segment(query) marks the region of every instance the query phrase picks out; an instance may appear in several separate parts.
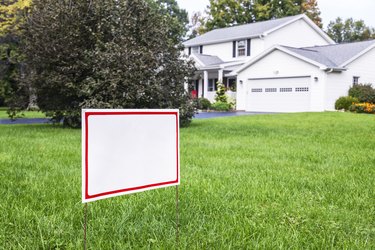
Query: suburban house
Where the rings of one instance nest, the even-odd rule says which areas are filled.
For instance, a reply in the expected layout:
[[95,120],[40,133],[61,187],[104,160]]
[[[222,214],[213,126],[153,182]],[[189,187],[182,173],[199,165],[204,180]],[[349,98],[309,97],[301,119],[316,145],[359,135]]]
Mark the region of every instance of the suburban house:
[[197,70],[194,80],[194,95],[206,98],[213,102],[218,81],[223,82],[227,89],[227,94],[236,100],[237,110],[272,112],[294,112],[334,110],[334,104],[338,97],[346,95],[349,87],[359,82],[371,83],[375,81],[375,71],[370,68],[375,66],[375,41],[371,41],[347,44],[337,44],[331,39],[305,15],[300,15],[214,30],[192,39],[184,42],[185,52],[195,62]]

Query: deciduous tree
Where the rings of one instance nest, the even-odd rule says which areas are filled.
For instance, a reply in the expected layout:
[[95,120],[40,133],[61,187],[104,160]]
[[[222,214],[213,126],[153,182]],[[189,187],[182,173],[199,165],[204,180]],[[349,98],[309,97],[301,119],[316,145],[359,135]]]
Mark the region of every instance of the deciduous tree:
[[[19,48],[21,31],[20,27],[24,24],[27,13],[31,3],[31,0],[1,0],[0,3],[0,105],[8,105],[13,104],[17,106],[21,105],[22,106],[30,104],[30,98],[25,96],[25,93],[30,92],[30,86],[24,81],[23,77],[26,72],[26,66],[23,61],[24,57]],[[22,91],[22,97],[16,95]]]
[[33,82],[37,92],[38,104],[42,111],[49,113],[57,120],[64,118],[65,124],[72,126],[80,126],[80,108],[180,108],[181,120],[181,125],[187,125],[193,115],[193,109],[189,95],[184,88],[185,78],[191,75],[194,70],[190,63],[180,58],[181,50],[174,38],[169,38],[174,27],[170,25],[169,18],[162,16],[158,11],[143,0],[131,0],[119,1],[107,0],[75,1],[35,0],[30,17],[29,16],[24,37],[25,51],[29,64],[33,66],[33,73],[28,78]]
[[355,20],[351,18],[344,20],[339,17],[335,20],[330,22],[327,28],[327,33],[332,39],[338,43],[347,42],[363,41],[368,39],[375,38],[375,29],[365,25],[364,20]]
[[208,17],[207,21],[204,25],[205,31],[209,31],[213,29],[226,27],[235,25],[267,20],[289,16],[305,13],[308,16],[320,27],[322,26],[321,22],[320,13],[316,0],[241,0],[210,0],[210,4],[207,9]]

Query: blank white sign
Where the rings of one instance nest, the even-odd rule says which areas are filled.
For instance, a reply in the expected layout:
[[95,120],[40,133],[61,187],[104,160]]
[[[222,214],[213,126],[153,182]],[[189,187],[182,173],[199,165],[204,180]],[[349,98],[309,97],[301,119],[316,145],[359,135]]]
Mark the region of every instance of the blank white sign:
[[95,109],[82,110],[82,201],[86,202],[163,187],[178,185],[180,181],[179,174],[179,110],[117,110]]

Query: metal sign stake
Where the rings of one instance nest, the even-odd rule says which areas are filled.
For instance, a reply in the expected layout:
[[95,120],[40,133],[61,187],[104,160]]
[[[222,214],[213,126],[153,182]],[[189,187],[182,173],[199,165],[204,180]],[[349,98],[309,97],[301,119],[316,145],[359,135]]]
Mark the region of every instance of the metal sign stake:
[[84,214],[84,250],[88,249],[87,248],[87,237],[86,239],[87,231],[87,209],[88,203],[85,203]]
[[176,239],[177,249],[179,245],[179,199],[178,188],[178,184],[176,187]]

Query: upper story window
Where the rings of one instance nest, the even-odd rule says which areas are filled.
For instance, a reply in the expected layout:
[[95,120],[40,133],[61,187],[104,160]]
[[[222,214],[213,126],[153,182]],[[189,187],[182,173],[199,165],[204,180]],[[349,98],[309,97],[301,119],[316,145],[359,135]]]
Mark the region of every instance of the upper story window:
[[192,53],[197,54],[199,54],[199,46],[196,46],[192,47],[192,51],[191,49]]
[[242,41],[238,41],[237,44],[237,55],[240,56],[245,56],[246,54],[246,40],[240,40]]
[[359,78],[361,77],[357,76],[353,76],[353,85],[355,85],[359,84]]
[[189,55],[194,54],[203,54],[203,46],[201,45],[202,46],[197,46],[189,47]]
[[245,39],[247,40],[243,40],[233,41],[233,58],[238,57],[249,56],[251,55],[250,50],[251,52],[251,39]]

